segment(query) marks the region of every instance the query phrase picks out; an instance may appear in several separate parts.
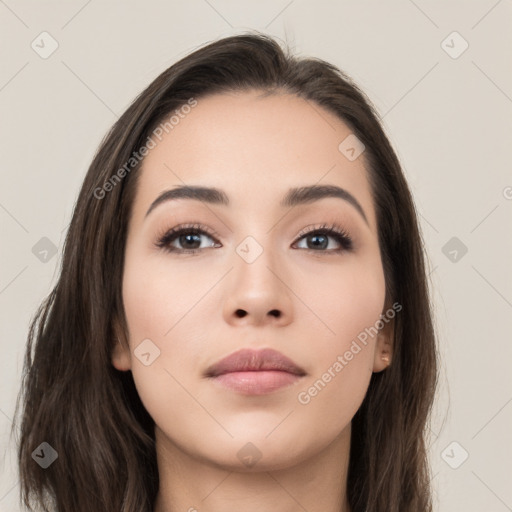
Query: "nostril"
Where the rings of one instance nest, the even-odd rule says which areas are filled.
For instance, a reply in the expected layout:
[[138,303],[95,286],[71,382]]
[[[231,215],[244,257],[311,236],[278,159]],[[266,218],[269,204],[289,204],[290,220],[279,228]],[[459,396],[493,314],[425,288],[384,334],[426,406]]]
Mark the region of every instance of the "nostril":
[[[235,315],[239,318],[242,318],[246,316],[247,314],[246,310],[238,309],[235,311]],[[278,310],[274,309],[270,311],[269,310],[269,314],[278,318],[281,316],[281,312]]]

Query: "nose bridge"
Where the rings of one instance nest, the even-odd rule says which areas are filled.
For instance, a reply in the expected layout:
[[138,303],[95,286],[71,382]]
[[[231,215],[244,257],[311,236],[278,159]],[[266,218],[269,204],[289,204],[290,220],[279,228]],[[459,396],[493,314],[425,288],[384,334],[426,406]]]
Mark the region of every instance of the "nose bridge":
[[254,236],[250,235],[246,236],[235,248],[234,262],[235,270],[236,286],[241,288],[245,287],[249,287],[252,291],[247,290],[246,292],[257,294],[268,294],[275,291],[275,275],[271,271],[276,265],[276,255],[275,248],[271,248],[271,237],[260,234]]

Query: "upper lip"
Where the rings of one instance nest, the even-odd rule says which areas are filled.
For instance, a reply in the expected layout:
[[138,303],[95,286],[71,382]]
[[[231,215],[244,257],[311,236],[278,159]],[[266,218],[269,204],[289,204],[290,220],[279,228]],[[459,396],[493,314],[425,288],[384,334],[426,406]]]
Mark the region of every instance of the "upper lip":
[[208,368],[206,372],[206,377],[214,377],[228,373],[234,372],[255,371],[282,371],[301,376],[307,373],[289,358],[277,351],[272,349],[253,350],[249,349],[241,349],[231,354]]

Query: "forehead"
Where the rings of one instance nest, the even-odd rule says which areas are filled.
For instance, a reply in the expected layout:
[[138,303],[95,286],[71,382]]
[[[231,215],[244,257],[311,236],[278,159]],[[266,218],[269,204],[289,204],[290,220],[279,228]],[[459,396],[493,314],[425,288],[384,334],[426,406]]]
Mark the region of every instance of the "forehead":
[[315,103],[290,94],[274,94],[263,97],[261,91],[249,91],[217,94],[197,99],[197,105],[181,113],[159,138],[152,137],[156,145],[145,158],[142,165],[134,207],[134,217],[143,216],[151,203],[162,191],[185,185],[200,185],[220,188],[226,191],[232,208],[242,207],[255,213],[277,209],[282,198],[290,187],[328,184],[340,186],[356,197],[366,211],[371,227],[375,225],[372,201],[363,155],[351,162],[339,149],[339,144],[352,134],[350,128],[340,119]]

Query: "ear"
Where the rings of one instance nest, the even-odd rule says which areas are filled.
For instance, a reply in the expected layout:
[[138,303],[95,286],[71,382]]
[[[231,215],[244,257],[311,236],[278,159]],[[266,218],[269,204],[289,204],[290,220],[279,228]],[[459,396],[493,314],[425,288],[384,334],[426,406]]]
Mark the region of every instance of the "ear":
[[131,369],[131,359],[130,350],[126,342],[122,343],[120,339],[116,338],[114,341],[114,346],[112,350],[111,359],[112,365],[118,370],[123,371],[127,371]]
[[131,354],[129,344],[125,338],[122,331],[117,322],[113,322],[115,326],[114,331],[116,335],[114,341],[114,343],[111,354],[111,362],[114,367],[118,370],[123,371],[127,371],[131,369],[132,362],[131,361]]
[[384,317],[382,321],[385,325],[378,332],[376,341],[374,357],[373,370],[376,373],[384,370],[392,363],[393,350],[394,328],[394,319],[391,319]]

